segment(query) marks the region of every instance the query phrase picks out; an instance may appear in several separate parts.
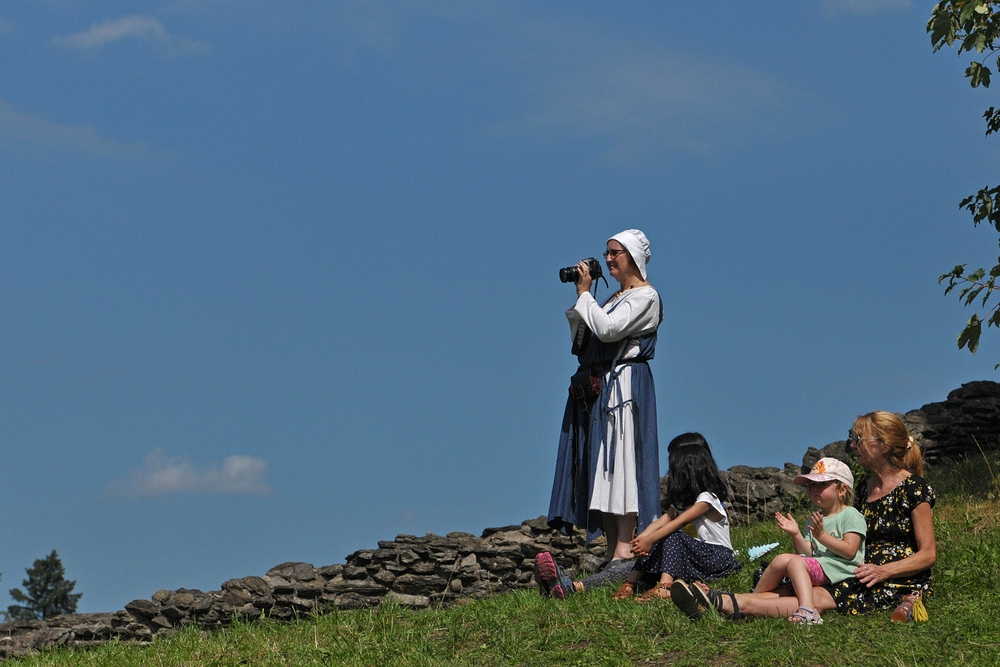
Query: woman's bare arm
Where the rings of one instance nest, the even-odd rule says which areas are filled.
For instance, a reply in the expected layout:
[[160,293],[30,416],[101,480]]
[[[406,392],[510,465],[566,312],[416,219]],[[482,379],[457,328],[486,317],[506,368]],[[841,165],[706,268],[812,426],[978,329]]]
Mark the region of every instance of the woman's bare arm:
[[855,570],[855,574],[860,581],[870,587],[887,579],[914,575],[927,569],[933,565],[936,560],[936,542],[934,534],[932,515],[932,509],[929,503],[923,502],[914,507],[911,513],[912,528],[917,542],[917,551],[908,557],[881,565],[864,564]]

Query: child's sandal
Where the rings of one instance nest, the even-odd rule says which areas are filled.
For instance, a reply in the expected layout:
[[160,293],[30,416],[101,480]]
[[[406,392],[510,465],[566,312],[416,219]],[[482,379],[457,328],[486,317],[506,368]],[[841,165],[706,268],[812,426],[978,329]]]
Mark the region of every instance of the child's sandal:
[[634,584],[624,581],[611,598],[614,600],[623,600],[632,597],[634,593]]
[[817,610],[800,606],[792,615],[788,617],[789,622],[798,623],[804,625],[816,625],[823,624],[823,619]]
[[655,600],[666,600],[671,598],[670,586],[666,584],[661,583],[656,586],[648,590],[640,596],[636,598],[636,603],[644,603]]

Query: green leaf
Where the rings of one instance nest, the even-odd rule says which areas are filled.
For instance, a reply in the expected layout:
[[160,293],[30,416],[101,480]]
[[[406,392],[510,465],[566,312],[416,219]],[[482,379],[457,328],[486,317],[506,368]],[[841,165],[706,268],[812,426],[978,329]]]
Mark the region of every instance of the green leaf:
[[[980,286],[975,288],[970,288],[968,295],[965,299],[965,307],[969,306],[972,302],[983,290],[985,286]],[[964,290],[961,296],[965,296]]]
[[981,334],[982,324],[977,314],[973,314],[966,326],[959,335],[957,341],[959,349],[967,347],[972,354],[976,352]]
[[927,32],[931,32],[931,41],[935,51],[939,49],[946,44],[950,46],[954,41],[958,23],[940,4],[933,9],[932,16],[927,25]]
[[970,79],[970,83],[973,88],[981,86],[988,88],[990,83],[991,70],[981,63],[973,61],[965,71],[965,76]]
[[984,51],[988,46],[988,39],[986,34],[980,31],[975,31],[967,34],[960,47],[960,51],[974,51],[980,53]]
[[971,62],[968,68],[965,70],[964,75],[966,78],[970,78],[970,82],[973,87],[978,87],[978,71],[981,67],[980,63],[976,62]]
[[964,23],[971,19],[977,3],[973,1],[974,2],[967,2],[962,8],[959,17],[959,22]]
[[977,19],[973,14],[978,14],[981,16],[989,13],[989,9],[987,0],[971,0],[965,3],[960,14],[959,21],[963,23]]
[[[987,125],[986,136],[988,136],[993,133],[1000,131],[1000,112],[991,106],[983,115]],[[998,68],[1000,68],[1000,57],[998,57]]]

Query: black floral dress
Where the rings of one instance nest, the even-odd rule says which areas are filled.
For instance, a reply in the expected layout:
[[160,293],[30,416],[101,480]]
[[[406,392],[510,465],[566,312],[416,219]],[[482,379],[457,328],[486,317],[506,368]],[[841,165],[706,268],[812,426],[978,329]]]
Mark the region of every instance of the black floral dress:
[[[936,500],[935,492],[922,477],[910,475],[887,495],[872,502],[867,502],[865,493],[859,493],[855,505],[865,518],[868,529],[865,547],[865,562],[878,565],[900,560],[917,552],[917,543],[912,524],[911,513],[917,505],[926,502],[933,508]],[[854,577],[827,587],[837,604],[838,611],[848,614],[860,614],[882,609],[891,609],[898,605],[904,596],[915,590],[925,591],[925,595],[931,593],[931,570],[929,568],[912,576],[889,579],[869,589]]]

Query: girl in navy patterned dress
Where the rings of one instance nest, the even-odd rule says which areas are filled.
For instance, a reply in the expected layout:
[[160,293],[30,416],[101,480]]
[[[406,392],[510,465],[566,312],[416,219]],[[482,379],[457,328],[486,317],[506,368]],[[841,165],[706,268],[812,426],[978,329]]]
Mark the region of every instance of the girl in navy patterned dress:
[[739,570],[741,565],[735,558],[730,539],[730,524],[723,502],[727,497],[727,491],[707,442],[700,433],[685,433],[673,439],[668,446],[669,464],[664,501],[669,508],[667,512],[641,532],[631,543],[632,551],[639,556],[630,575],[615,594],[617,600],[633,595],[635,585],[645,574],[659,574],[658,584],[638,599],[644,601],[657,598],[666,599],[670,597],[670,587],[675,579],[700,580],[715,580]]
[[659,574],[658,584],[638,599],[642,601],[658,598],[667,599],[674,579],[713,580],[738,571],[741,567],[734,554],[731,544],[729,522],[723,502],[727,497],[727,491],[707,442],[700,433],[685,433],[673,439],[668,446],[669,468],[664,499],[669,508],[668,512],[653,522],[629,543],[633,553],[639,557],[633,566],[631,562],[614,563],[600,572],[580,581],[573,581],[555,562],[551,552],[542,552],[536,557],[534,573],[541,594],[563,599],[566,595],[626,579],[614,595],[615,600],[631,597],[638,580]]

